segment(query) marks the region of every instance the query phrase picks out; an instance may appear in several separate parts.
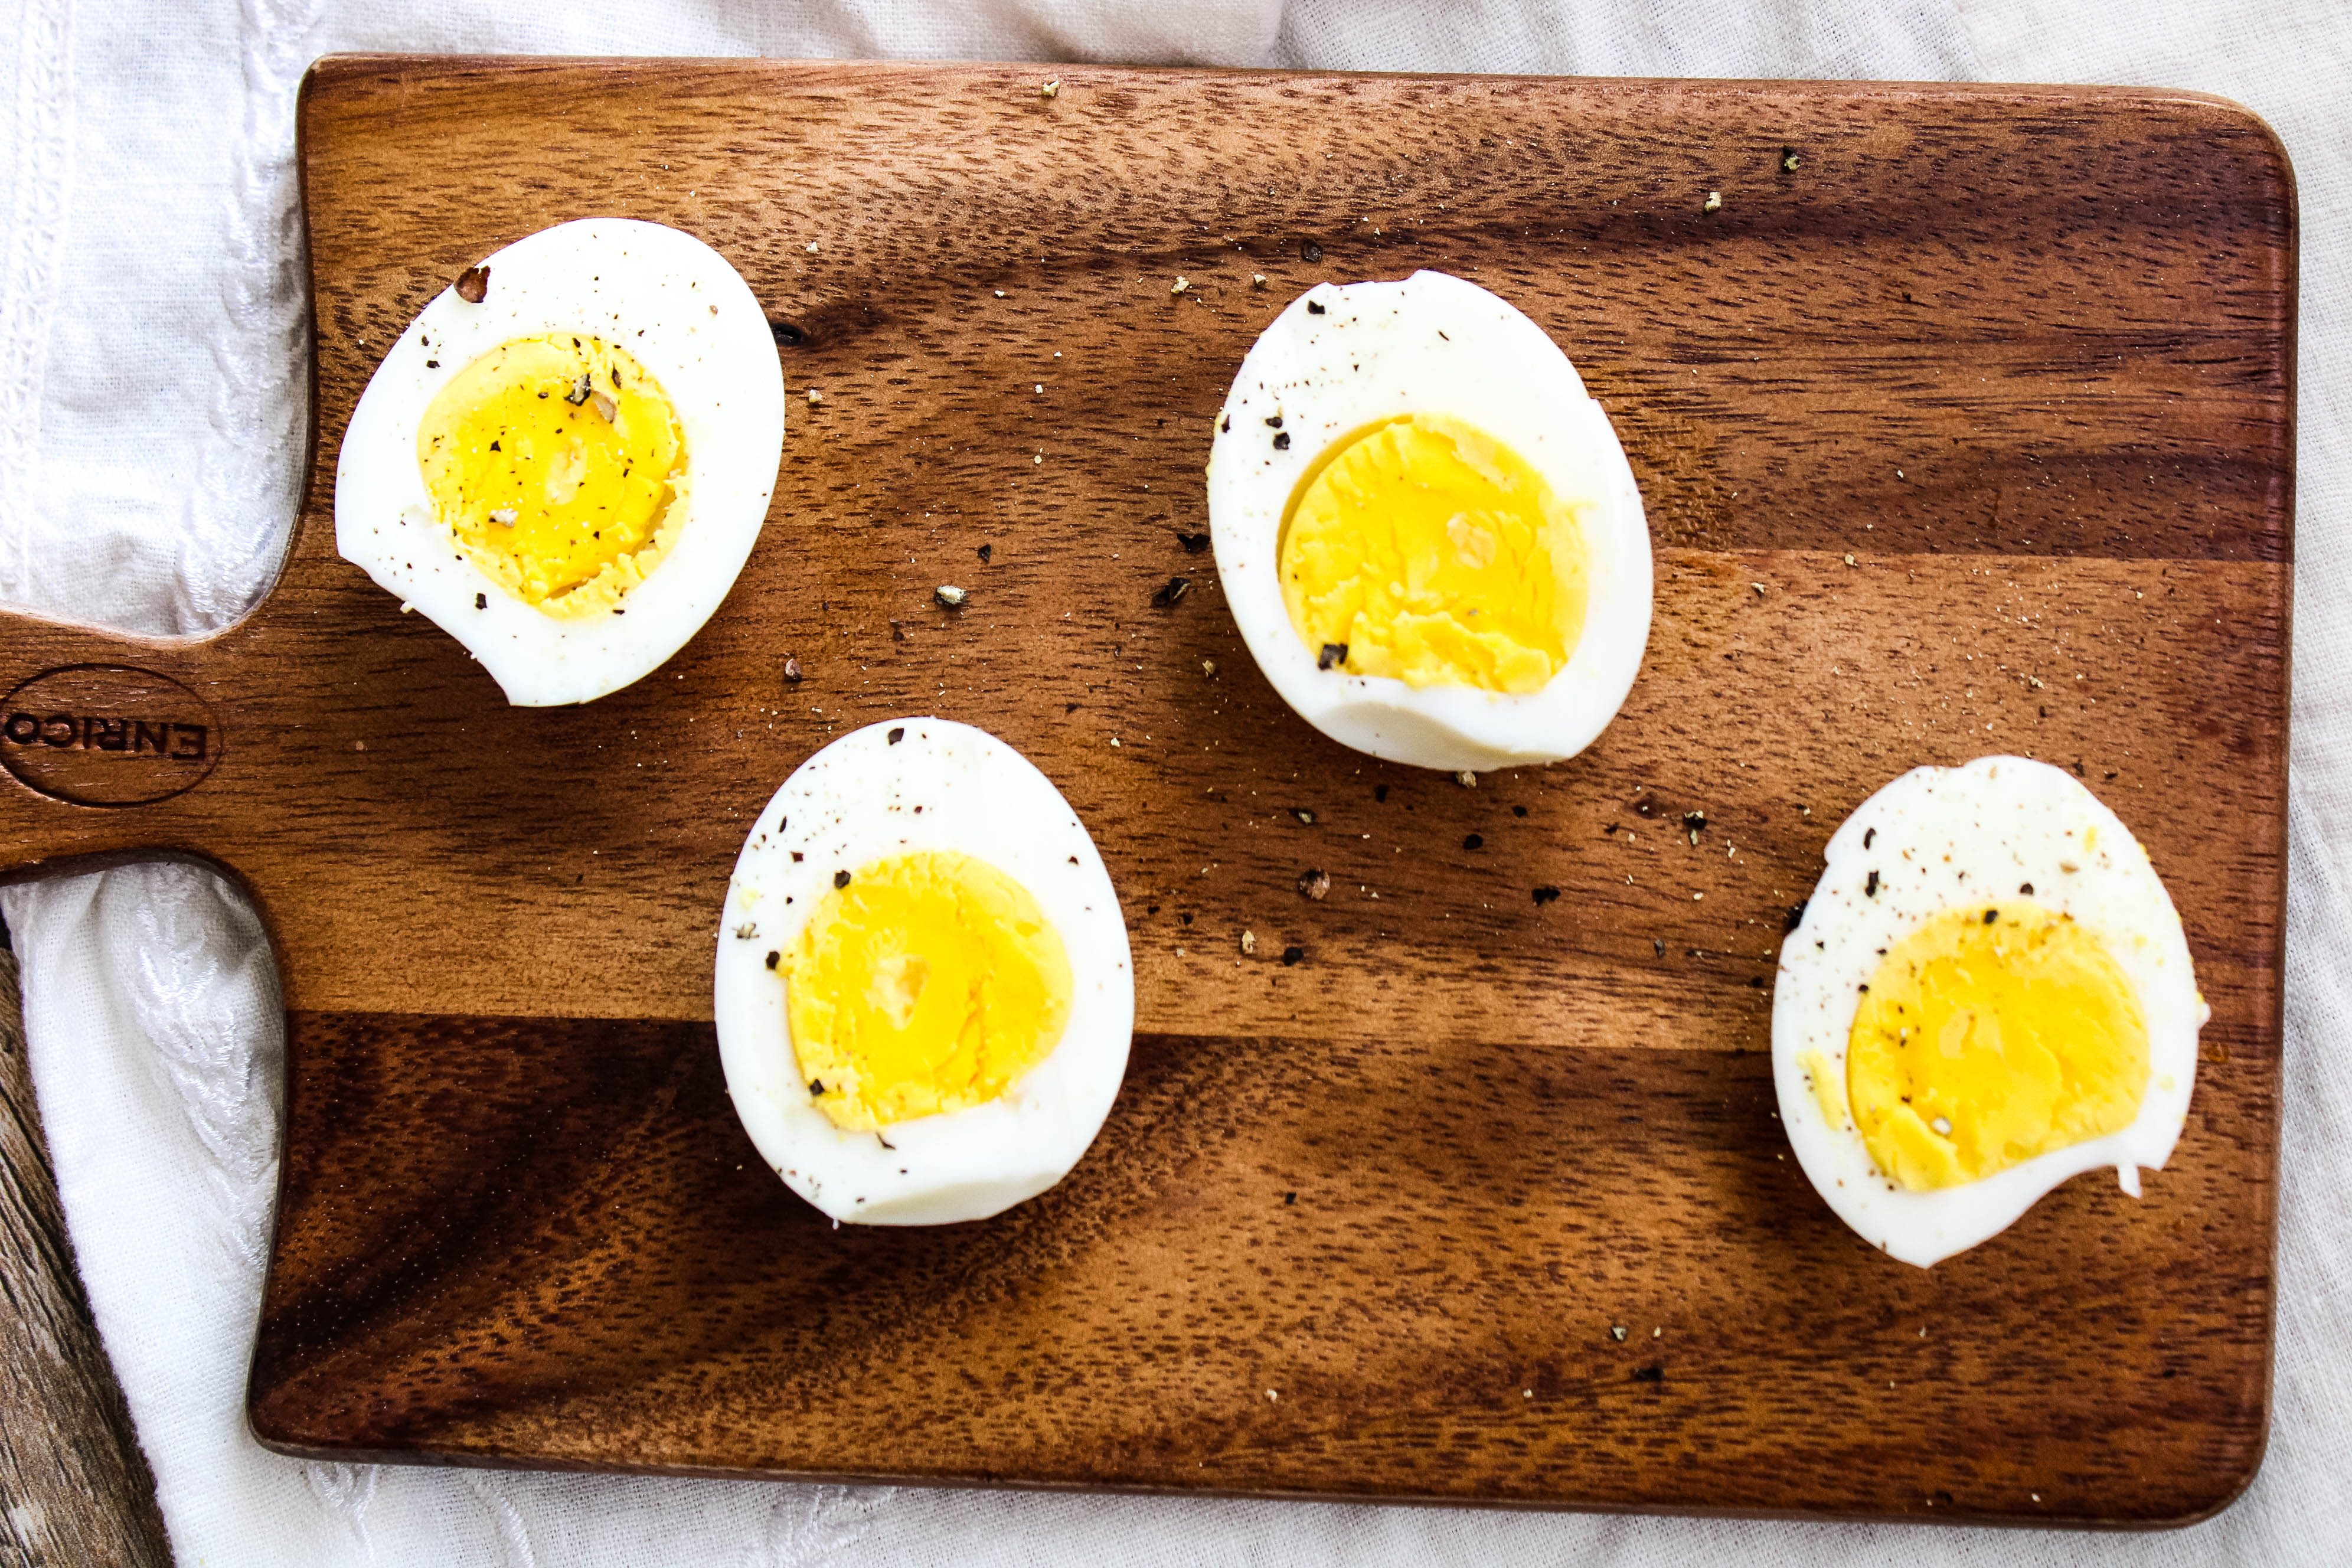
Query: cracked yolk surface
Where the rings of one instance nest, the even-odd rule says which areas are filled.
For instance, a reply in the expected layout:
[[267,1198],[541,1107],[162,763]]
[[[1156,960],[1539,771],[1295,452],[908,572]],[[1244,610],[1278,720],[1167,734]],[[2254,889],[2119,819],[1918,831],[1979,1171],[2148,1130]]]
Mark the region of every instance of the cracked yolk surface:
[[801,1077],[824,1115],[844,1130],[870,1131],[918,1117],[961,1110],[998,1098],[1054,1050],[1070,1015],[1073,976],[1062,940],[1025,887],[988,863],[956,851],[931,850],[883,858],[852,872],[847,885],[828,890],[808,920],[784,964],[788,1026]]
[[511,596],[560,618],[609,611],[656,565],[674,540],[686,479],[686,453],[676,411],[656,378],[624,349],[592,336],[564,333],[509,341],[474,360],[447,383],[429,404],[417,433],[418,459],[437,521],[450,529],[462,552]]
[[2071,920],[2027,900],[1943,910],[1887,951],[1860,1000],[1849,1040],[1846,1090],[1851,1113],[1878,1169],[1912,1191],[1977,1181],[2042,1153],[2117,1131],[2136,1120],[2150,1073],[2147,1029],[2133,985],[2096,935]]
[[1412,688],[1456,685],[1521,695],[1540,689],[1566,665],[1582,631],[1588,597],[1589,552],[1574,511],[1523,458],[1494,437],[1449,415],[1416,414],[1380,423],[1336,443],[1303,479],[1286,519],[1277,558],[1281,586],[1291,622],[1310,651],[1340,645],[1349,673],[1398,678]]

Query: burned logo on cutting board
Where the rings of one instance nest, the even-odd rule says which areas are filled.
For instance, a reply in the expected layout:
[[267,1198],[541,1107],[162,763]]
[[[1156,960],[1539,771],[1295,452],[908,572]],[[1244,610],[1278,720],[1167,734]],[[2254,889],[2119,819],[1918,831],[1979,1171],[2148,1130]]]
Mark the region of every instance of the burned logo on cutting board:
[[215,767],[222,750],[222,730],[209,704],[190,689],[167,676],[123,665],[83,664],[47,670],[23,681],[0,702],[0,766],[29,788],[57,800],[87,806],[125,806],[150,804],[168,798],[199,784]]

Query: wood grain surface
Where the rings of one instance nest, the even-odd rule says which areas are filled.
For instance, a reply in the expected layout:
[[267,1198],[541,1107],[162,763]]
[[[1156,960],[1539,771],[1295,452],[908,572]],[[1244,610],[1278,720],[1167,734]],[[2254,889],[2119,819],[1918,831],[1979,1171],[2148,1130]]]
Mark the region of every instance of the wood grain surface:
[[149,1470],[121,1391],[102,1350],[76,1268],[37,1107],[25,1046],[16,955],[0,950],[0,1562],[29,1568],[167,1568],[172,1561]]
[[[2116,89],[1423,79],[1068,69],[1050,100],[1023,68],[346,58],[313,71],[300,119],[318,351],[317,448],[285,574],[250,618],[208,642],[163,645],[22,621],[8,627],[6,685],[71,665],[0,718],[0,762],[55,794],[155,795],[128,805],[0,795],[16,876],[162,849],[226,866],[269,922],[289,1009],[289,1154],[250,1410],[271,1446],[341,1457],[1654,1509],[2158,1524],[2221,1507],[2260,1463],[2268,1410],[2293,486],[2294,188],[2261,122],[2214,99]],[[1197,533],[1210,420],[1256,331],[1308,284],[1454,270],[1514,300],[1569,351],[1625,440],[1658,546],[1656,613],[1644,670],[1613,728],[1573,762],[1455,783],[1339,749],[1284,709],[1241,647]],[[835,733],[887,715],[934,711],[992,729],[1054,777],[1101,843],[1135,942],[1139,1037],[1126,1088],[1095,1150],[1061,1188],[992,1222],[920,1232],[834,1231],[765,1173],[727,1107],[708,1016],[718,902],[743,829],[789,769]],[[1774,953],[1840,817],[1897,772],[2002,750],[2074,766],[2145,841],[2180,911],[2213,1017],[2187,1134],[2142,1203],[2077,1180],[1995,1241],[1925,1273],[1878,1258],[1832,1219],[1784,1154],[1766,1055]],[[761,544],[719,615],[662,671],[585,709],[510,710],[462,649],[333,555],[330,498],[341,429],[383,347],[459,269],[528,231],[594,213],[672,222],[728,255],[770,312],[792,397],[780,486]]]

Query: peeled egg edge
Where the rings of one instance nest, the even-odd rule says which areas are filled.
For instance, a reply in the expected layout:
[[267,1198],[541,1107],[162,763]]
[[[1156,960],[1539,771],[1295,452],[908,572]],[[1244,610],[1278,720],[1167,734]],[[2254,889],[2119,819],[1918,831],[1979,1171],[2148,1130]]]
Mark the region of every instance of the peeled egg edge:
[[[1051,779],[1007,742],[972,726],[936,716],[885,719],[836,738],[797,766],[762,807],[739,856],[723,900],[714,977],[714,1013],[730,1100],[764,1163],[798,1195],[841,1224],[945,1224],[988,1218],[1053,1187],[1076,1167],[1099,1134],[1124,1080],[1134,1024],[1133,963],[1123,912],[1091,836]],[[1072,1010],[1055,1049],[996,1100],[961,1110],[891,1124],[881,1134],[839,1129],[806,1096],[791,1044],[783,979],[764,966],[767,952],[787,952],[839,869],[853,869],[882,856],[925,848],[957,848],[996,866],[1029,890],[1062,938],[1073,973]],[[900,747],[940,742],[968,750],[965,785],[927,794],[921,816],[866,799],[848,814],[856,823],[843,836],[841,816],[824,824],[826,774],[852,773],[868,754],[888,765]],[[999,1134],[1030,1158],[989,1203],[941,1212],[892,1194],[920,1186],[919,1165],[946,1144],[980,1136],[957,1127]],[[1051,804],[1057,824],[1050,835],[1013,836],[1003,829],[1006,796],[1026,797],[1022,811]],[[870,825],[887,816],[905,832],[877,834]],[[997,794],[982,788],[992,776],[1013,786]],[[1065,1122],[1059,1142],[1048,1139],[1056,1115]],[[1069,1114],[1052,1108],[1075,1103],[1082,1137]],[[1090,1056],[1096,1038],[1113,1042]]]
[[[515,707],[587,703],[641,680],[674,658],[718,612],[759,541],[780,473],[785,415],[782,369],[763,312],[746,280],[723,255],[690,232],[643,220],[604,216],[576,219],[538,229],[489,254],[487,298],[469,304],[446,286],[423,305],[373,372],[339,444],[333,514],[338,553],[466,648]],[[623,602],[625,614],[564,621],[516,600],[468,560],[436,518],[415,458],[416,428],[435,395],[475,359],[502,342],[543,332],[593,333],[625,347],[656,377],[679,419],[688,455],[686,519],[670,550]],[[563,289],[575,289],[582,266],[607,318],[594,321],[569,292],[549,303],[538,300],[536,277],[571,267]],[[655,290],[674,311],[652,312],[628,289],[650,274],[680,279],[681,287]]]
[[[1211,533],[1221,584],[1239,630],[1262,672],[1296,713],[1335,741],[1381,759],[1449,772],[1557,762],[1586,749],[1615,719],[1640,672],[1652,621],[1655,575],[1645,511],[1622,442],[1563,349],[1511,302],[1465,279],[1424,268],[1402,279],[1318,284],[1296,298],[1262,330],[1237,371],[1218,416],[1206,477]],[[1515,695],[1465,687],[1412,688],[1396,679],[1324,670],[1298,636],[1281,597],[1276,554],[1285,515],[1300,478],[1333,443],[1372,423],[1413,412],[1453,414],[1510,445],[1577,508],[1591,563],[1586,624],[1568,663],[1539,692]],[[1427,379],[1361,391],[1382,369],[1378,353],[1346,360],[1329,335],[1356,326],[1385,304],[1399,310],[1421,295],[1476,317],[1542,384],[1538,395],[1504,405],[1484,385],[1494,372],[1475,357],[1476,342],[1440,351],[1449,381],[1433,387]],[[1267,363],[1292,333],[1305,333],[1309,348],[1349,367],[1338,390],[1266,384]],[[1278,412],[1291,440],[1277,452],[1264,421]],[[1317,406],[1344,409],[1345,417],[1318,416]]]
[[[1926,1268],[1998,1237],[2065,1182],[2087,1172],[2114,1168],[2124,1191],[2137,1198],[2139,1170],[2162,1170],[2184,1131],[2198,1058],[2197,1036],[2210,1014],[2194,982],[2193,963],[2170,896],[2137,839],[2106,804],[2064,771],[2032,759],[1995,754],[1952,767],[1921,766],[1891,779],[1853,810],[1824,847],[1824,868],[1798,926],[1784,940],[1775,982],[1771,1033],[1776,1105],[1785,1135],[1810,1184],[1845,1226],[1871,1246],[1898,1260]],[[1845,1051],[1860,995],[1848,981],[1873,972],[1858,957],[1817,952],[1809,943],[1827,939],[1813,919],[1833,880],[1866,879],[1865,841],[1887,813],[1948,775],[1969,786],[2011,767],[2046,796],[2063,783],[2061,797],[2137,862],[2128,878],[2153,893],[2165,917],[2155,923],[2164,1006],[2151,1005],[2150,961],[2120,947],[2111,921],[2093,924],[2137,991],[2150,1030],[2150,1079],[2133,1122],[2113,1133],[2044,1152],[1974,1182],[1919,1192],[1898,1188],[1877,1168],[1849,1113],[1842,1127],[1830,1127],[1802,1057],[1818,1050],[1838,1075],[1837,1095],[1844,1102]],[[1825,984],[1840,1008],[1816,1033],[1796,1011]],[[2037,885],[2036,900],[2063,912],[2074,912],[2074,900]],[[1971,900],[1950,898],[1937,908],[1964,906]],[[2188,1017],[2186,1037],[2168,1031]],[[1984,897],[1998,900],[2007,890],[1994,886]]]

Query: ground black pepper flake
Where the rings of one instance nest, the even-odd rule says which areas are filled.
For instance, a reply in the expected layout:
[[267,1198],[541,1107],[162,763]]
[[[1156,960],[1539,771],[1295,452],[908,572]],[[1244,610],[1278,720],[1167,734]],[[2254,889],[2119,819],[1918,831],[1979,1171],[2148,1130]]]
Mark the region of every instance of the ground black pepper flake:
[[852,874],[845,868],[835,872],[833,879],[833,885],[837,889],[845,889],[852,880]]
[[1514,805],[1512,809],[1514,816],[1523,818],[1528,815],[1528,807],[1522,805]]
[[826,1091],[821,1079],[812,1079],[807,1085],[812,1097],[822,1097]]
[[1376,802],[1384,803],[1388,797],[1391,786],[1384,784],[1376,786],[1374,793]]
[[783,677],[786,681],[796,684],[803,679],[803,673],[796,657],[788,657],[783,667]]
[[1325,307],[1317,301],[1309,300],[1307,306],[1308,313],[1315,315],[1322,315],[1327,314]]
[[1539,906],[1557,900],[1560,896],[1560,889],[1554,886],[1541,886],[1533,889],[1533,902]]
[[478,304],[485,300],[491,270],[485,265],[478,265],[463,270],[453,287],[459,298],[467,303]]
[[781,955],[780,952],[772,950],[765,955],[765,967],[771,970],[776,969],[779,965]]
[[1793,933],[1802,922],[1810,900],[1801,900],[1789,907],[1784,919],[1784,932]]
[[2019,891],[2021,896],[2032,897],[2034,892],[2033,885],[2030,882],[2021,883]]
[[1184,552],[1191,554],[1200,554],[1209,549],[1212,542],[1212,535],[1205,532],[1191,532],[1180,531],[1176,536]]
[[1663,959],[1665,950],[1663,940],[1653,937],[1654,955]]
[[1866,897],[1874,897],[1880,884],[1879,871],[1873,869],[1868,873],[1865,889]]
[[1285,966],[1294,966],[1304,960],[1306,956],[1306,950],[1300,946],[1294,945],[1286,947],[1282,954],[1282,962]]
[[1295,1205],[1297,1195],[1296,1192],[1289,1192],[1285,1194],[1285,1203],[1286,1206]]
[[1274,437],[1272,445],[1276,451],[1284,451],[1288,449],[1290,446],[1290,437],[1287,431],[1278,433]]
[[900,743],[904,738],[905,731],[903,727],[895,727],[887,731],[886,739],[888,745],[895,745]]
[[487,594],[478,593],[476,596],[475,606],[478,610],[483,610],[487,608]]
[[1706,815],[1703,811],[1692,811],[1683,814],[1682,824],[1685,831],[1695,836],[1706,828],[1707,821]]
[[1267,427],[1278,430],[1282,428],[1284,424],[1283,416],[1278,413],[1265,418],[1265,423]]
[[1987,909],[1984,913],[1983,921],[1985,924],[1990,925],[1996,923],[1999,912],[1997,909]]
[[893,619],[888,622],[892,642],[904,643],[906,639],[904,621]]
[[977,556],[984,565],[990,562],[992,554],[992,543],[982,543],[977,550]]
[[1475,833],[1466,835],[1463,842],[1463,849],[1467,850],[1476,850],[1483,847],[1484,841],[1482,836]]
[[1297,890],[1301,895],[1313,901],[1321,901],[1327,898],[1331,883],[1329,876],[1321,868],[1310,868],[1300,875],[1297,882]]
[[1344,665],[1348,658],[1349,645],[1342,643],[1326,643],[1321,646],[1318,659],[1318,669],[1328,670],[1339,665]]
[[1309,263],[1320,262],[1323,258],[1323,250],[1319,245],[1310,240],[1302,242],[1300,253],[1301,258]]
[[1229,433],[1231,429],[1231,415],[1226,415],[1222,420],[1220,426],[1220,433]]
[[1172,576],[1151,595],[1151,604],[1158,608],[1168,608],[1181,601],[1190,591],[1192,580],[1183,576]]
[[1655,1364],[1633,1369],[1631,1374],[1633,1381],[1658,1384],[1663,1384],[1664,1377],[1663,1366]]
[[1871,847],[1874,840],[1875,829],[1873,827],[1865,830],[1864,846],[1866,850]]

